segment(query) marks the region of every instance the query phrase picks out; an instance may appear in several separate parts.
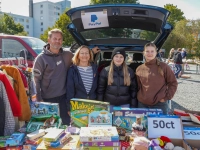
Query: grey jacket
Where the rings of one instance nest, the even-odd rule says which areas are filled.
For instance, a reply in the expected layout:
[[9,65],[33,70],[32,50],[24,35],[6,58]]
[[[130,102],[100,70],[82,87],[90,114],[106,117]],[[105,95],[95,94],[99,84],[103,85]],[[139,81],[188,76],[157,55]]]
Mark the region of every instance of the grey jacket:
[[36,57],[33,68],[34,80],[36,85],[37,97],[37,101],[40,101],[44,99],[52,98],[60,96],[66,94],[66,80],[67,72],[71,64],[71,60],[73,56],[73,54],[69,51],[64,50],[61,48],[59,53],[58,54],[54,54],[49,51],[49,44],[48,44],[44,46],[42,53],[41,53]]

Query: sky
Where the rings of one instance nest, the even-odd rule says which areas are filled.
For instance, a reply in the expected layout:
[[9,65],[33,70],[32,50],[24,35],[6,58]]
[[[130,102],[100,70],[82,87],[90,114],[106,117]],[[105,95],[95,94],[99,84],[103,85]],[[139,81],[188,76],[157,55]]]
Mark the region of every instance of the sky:
[[[162,7],[164,7],[165,4],[170,4],[168,3],[175,5],[184,12],[184,17],[185,15],[186,19],[200,19],[200,0],[139,0],[140,4],[152,5]],[[1,4],[1,11],[4,12],[16,14],[26,16],[28,16],[29,11],[28,10],[29,0],[0,0]],[[87,5],[89,4],[90,0],[70,0],[72,8],[75,7]],[[34,4],[36,2],[46,1],[47,0],[33,0]],[[55,2],[62,1],[60,0],[49,0],[47,1]]]

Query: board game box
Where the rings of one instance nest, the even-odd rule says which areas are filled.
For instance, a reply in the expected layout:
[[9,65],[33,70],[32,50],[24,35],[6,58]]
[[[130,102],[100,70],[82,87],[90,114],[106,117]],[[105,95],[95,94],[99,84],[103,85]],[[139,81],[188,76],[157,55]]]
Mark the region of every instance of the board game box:
[[160,109],[152,109],[134,108],[128,108],[114,107],[113,110],[114,110],[113,117],[113,126],[116,126],[117,128],[118,133],[120,136],[120,140],[124,140],[122,139],[125,138],[125,135],[133,133],[132,134],[134,135],[135,133],[135,136],[143,136],[147,137],[147,115],[150,114],[163,114],[162,110]]
[[71,99],[70,104],[71,122],[71,126],[80,127],[87,127],[88,125],[88,116],[91,112],[96,111],[106,110],[106,111],[110,112],[110,106],[108,102],[103,102],[95,100],[78,99],[74,98],[75,99]]
[[31,108],[31,112],[32,116],[36,116],[47,115],[55,115],[60,116],[59,105],[58,103],[41,102],[32,102],[30,105]]

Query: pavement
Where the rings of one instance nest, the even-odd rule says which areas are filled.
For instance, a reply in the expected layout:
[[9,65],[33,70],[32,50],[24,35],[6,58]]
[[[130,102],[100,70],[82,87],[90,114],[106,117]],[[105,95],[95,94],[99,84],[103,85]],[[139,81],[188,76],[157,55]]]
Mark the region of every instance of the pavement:
[[172,110],[175,108],[183,110],[189,109],[190,110],[196,111],[200,111],[200,71],[198,75],[196,72],[196,65],[192,64],[189,64],[190,68],[190,70],[185,70],[183,74],[185,76],[190,76],[190,78],[181,78],[177,79],[178,83],[178,88],[172,100]]

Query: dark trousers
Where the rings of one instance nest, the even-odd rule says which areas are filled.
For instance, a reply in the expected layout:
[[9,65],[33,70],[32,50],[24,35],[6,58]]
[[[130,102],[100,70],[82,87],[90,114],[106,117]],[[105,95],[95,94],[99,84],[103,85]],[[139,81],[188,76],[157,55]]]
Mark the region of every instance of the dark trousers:
[[167,115],[169,110],[168,102],[166,101],[164,102],[159,102],[155,105],[151,106],[144,104],[140,102],[138,102],[138,108],[145,108],[158,109],[162,109],[163,113],[163,114]]
[[60,114],[60,116],[62,120],[62,124],[65,125],[69,125],[70,123],[70,117],[67,110],[66,97],[65,93],[64,95],[58,97],[46,99],[42,99],[45,101],[43,102],[57,103],[59,104]]

